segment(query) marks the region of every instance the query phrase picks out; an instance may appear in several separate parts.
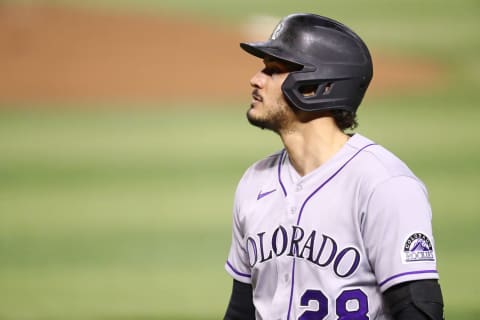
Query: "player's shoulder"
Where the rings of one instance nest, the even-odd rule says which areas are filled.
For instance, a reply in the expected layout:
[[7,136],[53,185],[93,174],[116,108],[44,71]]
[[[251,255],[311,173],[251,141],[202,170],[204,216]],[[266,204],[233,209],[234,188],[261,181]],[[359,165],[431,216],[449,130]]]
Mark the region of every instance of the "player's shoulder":
[[275,170],[285,151],[286,150],[282,149],[259,160],[250,165],[246,171],[247,172],[257,173],[268,172],[272,170]]
[[244,201],[246,200],[255,198],[260,189],[267,184],[275,183],[277,181],[276,174],[279,162],[284,158],[284,151],[282,150],[257,161],[248,167],[238,183],[235,195],[235,207],[241,206]]
[[362,171],[362,175],[371,175],[380,179],[385,178],[383,179],[399,176],[408,176],[417,179],[412,171],[405,162],[392,152],[383,146],[362,135],[357,133],[348,142],[349,146],[354,150],[361,150],[356,160],[357,164],[356,168]]
[[285,151],[282,149],[255,162],[248,167],[244,173],[242,179],[244,182],[249,180],[262,178],[268,175],[275,174],[277,168],[279,163],[284,156]]

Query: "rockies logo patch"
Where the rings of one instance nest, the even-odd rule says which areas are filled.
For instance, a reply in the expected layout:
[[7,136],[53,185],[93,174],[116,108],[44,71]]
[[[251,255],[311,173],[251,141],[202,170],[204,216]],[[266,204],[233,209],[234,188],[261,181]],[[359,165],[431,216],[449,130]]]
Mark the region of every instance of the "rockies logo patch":
[[420,261],[435,261],[433,247],[430,240],[425,234],[421,233],[415,233],[408,237],[403,248],[402,256],[404,263]]

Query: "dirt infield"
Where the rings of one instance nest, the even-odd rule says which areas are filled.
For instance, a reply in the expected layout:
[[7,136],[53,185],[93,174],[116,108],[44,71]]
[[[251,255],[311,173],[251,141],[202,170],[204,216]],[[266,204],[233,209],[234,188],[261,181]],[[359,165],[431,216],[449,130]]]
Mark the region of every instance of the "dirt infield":
[[[144,15],[124,12],[96,11],[60,7],[5,5],[0,3],[0,101],[80,101],[84,100],[117,101],[145,101],[174,100],[179,101],[246,98],[250,91],[248,80],[260,65],[260,61],[247,56],[239,49],[238,42],[252,39],[243,29],[234,29],[230,26],[208,24],[199,20],[176,17],[169,15]],[[375,74],[371,90],[373,95],[385,95],[404,90],[411,91],[438,83],[443,76],[442,68],[432,63],[399,57],[389,57],[374,52]]]

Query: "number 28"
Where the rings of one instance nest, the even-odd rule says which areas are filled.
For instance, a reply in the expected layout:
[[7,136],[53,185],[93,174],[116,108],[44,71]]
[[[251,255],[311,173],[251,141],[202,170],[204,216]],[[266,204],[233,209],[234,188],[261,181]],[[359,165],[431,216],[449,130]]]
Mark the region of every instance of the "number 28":
[[[354,289],[352,290],[344,290],[336,300],[336,313],[338,317],[337,320],[367,320],[370,318],[367,316],[368,310],[368,299],[365,293],[359,289]],[[311,301],[316,301],[318,304],[318,310],[306,310],[297,320],[322,320],[329,314],[328,305],[328,298],[319,290],[306,290],[302,296],[300,302],[302,306],[308,307]],[[356,302],[356,307],[348,308],[348,302]]]

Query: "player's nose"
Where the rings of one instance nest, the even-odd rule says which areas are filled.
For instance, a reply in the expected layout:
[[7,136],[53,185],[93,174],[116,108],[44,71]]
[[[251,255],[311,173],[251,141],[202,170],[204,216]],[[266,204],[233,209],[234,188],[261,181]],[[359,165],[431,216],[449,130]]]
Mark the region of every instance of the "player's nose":
[[258,72],[254,74],[250,80],[250,85],[253,87],[257,88],[261,88],[264,86],[265,80],[265,75],[262,71],[258,71]]

